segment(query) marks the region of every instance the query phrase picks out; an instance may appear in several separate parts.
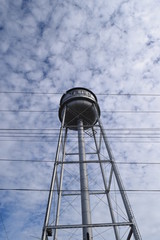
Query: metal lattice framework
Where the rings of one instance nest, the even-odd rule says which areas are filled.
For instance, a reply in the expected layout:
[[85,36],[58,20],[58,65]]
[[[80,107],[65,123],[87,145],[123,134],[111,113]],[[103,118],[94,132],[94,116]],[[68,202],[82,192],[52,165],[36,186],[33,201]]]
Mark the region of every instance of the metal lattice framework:
[[[57,240],[68,240],[72,239],[77,240],[101,240],[99,239],[112,240],[114,239],[119,240],[140,240],[141,238],[125,189],[122,182],[120,174],[107,139],[107,137],[100,120],[100,113],[96,98],[90,99],[96,96],[89,90],[82,88],[76,88],[76,94],[73,96],[74,89],[69,90],[66,94],[73,94],[68,102],[68,96],[64,95],[61,100],[60,113],[61,127],[59,132],[59,136],[51,183],[42,236],[42,240],[52,239]],[[81,100],[80,105],[84,107],[73,107],[74,102]],[[87,90],[91,95],[89,101],[86,97]],[[95,113],[94,117],[90,118],[91,111]],[[65,100],[63,103],[63,97]],[[87,100],[87,106],[85,103]]]

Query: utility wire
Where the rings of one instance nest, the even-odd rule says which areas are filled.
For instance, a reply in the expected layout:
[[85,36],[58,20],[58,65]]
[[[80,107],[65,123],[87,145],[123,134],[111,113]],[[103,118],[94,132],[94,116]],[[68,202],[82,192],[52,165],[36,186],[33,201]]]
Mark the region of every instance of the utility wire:
[[[55,130],[59,131],[60,128],[0,128],[0,131],[7,131],[5,130],[12,131],[21,131],[19,130],[26,131],[39,131],[37,130],[44,131],[57,131]],[[109,131],[160,131],[160,128],[104,128],[104,130]]]
[[56,112],[59,110],[22,110],[24,109],[20,110],[15,110],[14,108],[14,110],[0,109],[0,112],[36,112],[34,113],[38,112],[42,113],[51,112]]
[[[114,135],[109,135],[106,137],[111,138],[148,138],[146,139],[155,138],[160,138],[160,134],[142,134],[144,135],[140,134],[125,134],[119,135],[121,134],[117,135],[119,134],[112,134]],[[13,134],[7,135],[0,135],[0,138],[10,138],[8,137],[13,138],[43,138],[41,139],[45,138],[49,139],[50,138],[54,138],[58,135],[57,134],[47,135],[39,135],[41,134],[36,135],[32,135],[28,133],[30,135],[11,135]],[[69,137],[72,139],[77,139],[76,136],[73,135]],[[87,138],[86,136],[86,139],[90,139],[89,135]]]
[[[0,94],[24,94],[39,95],[62,95],[65,93],[63,92],[43,92],[27,91],[0,91]],[[96,93],[96,95],[109,96],[147,96],[152,97],[150,96],[156,97],[160,97],[160,94],[158,93]]]
[[[155,140],[158,139],[160,139],[160,136],[108,136],[108,138],[110,141],[111,142],[115,142],[119,143],[123,142],[134,143],[160,143],[160,141]],[[26,138],[22,139],[20,137],[16,139],[16,135],[15,137],[8,139],[0,139],[0,142],[33,142],[38,143],[42,142],[47,143],[57,143],[57,140],[54,139],[54,137],[37,137],[39,138],[30,136],[30,138],[26,136]],[[70,140],[70,143],[74,143],[78,142],[73,139],[77,139],[73,137],[71,138],[74,140]],[[133,141],[129,139],[144,139],[141,141]],[[116,141],[111,139],[119,139],[119,142],[118,140]],[[143,140],[147,140],[148,141],[143,141]],[[89,141],[88,142],[89,144]]]
[[[160,114],[160,110],[155,111],[153,110],[154,111],[144,110],[145,111],[141,110],[136,111],[130,110],[101,110],[101,112],[111,113],[120,114],[118,113],[131,114],[129,113],[134,114],[132,113],[139,114],[147,114],[145,113],[154,114]],[[24,113],[28,112],[33,113],[53,113],[58,112],[58,108],[57,110],[53,109],[43,110],[33,110],[17,109],[0,109],[0,112],[7,112],[20,113]]]
[[[58,128],[52,131],[51,129],[50,131],[46,129],[46,130],[37,129],[36,132],[34,129],[30,130],[26,129],[0,129],[0,137],[56,137],[59,132]],[[142,130],[138,130],[138,131],[133,129],[129,130],[125,130],[125,129],[123,130],[115,130],[107,131],[107,136],[110,137],[129,137],[134,136],[143,137],[160,136],[160,130],[155,130],[155,129],[143,131]],[[70,138],[77,138],[77,132],[72,132],[69,134]],[[85,139],[86,138],[91,138],[91,136],[86,133]],[[101,137],[99,135],[99,132],[96,132],[97,137]]]
[[[40,189],[28,188],[0,188],[0,191],[16,191],[33,192],[48,192],[50,191],[57,192],[57,190],[44,189]],[[160,189],[127,189],[123,190],[110,190],[110,192],[127,192],[146,193],[155,192],[160,193]],[[74,193],[72,192],[79,193],[77,192],[82,192],[82,190],[70,190],[66,189],[68,190],[58,190],[59,191],[70,192]],[[94,190],[95,194],[98,194],[102,191],[96,190]],[[85,191],[84,189],[83,191]],[[90,190],[89,191],[90,193]]]
[[[34,163],[54,163],[54,160],[42,160],[38,159],[40,160],[23,159],[14,159],[0,158],[0,162],[26,162],[31,163],[29,162]],[[160,162],[120,162],[115,161],[116,164],[121,165],[160,165]],[[94,160],[92,160],[91,163],[92,165],[94,162]],[[77,163],[73,163],[76,164],[78,164],[78,160]],[[61,164],[60,161],[59,164]],[[103,159],[102,161],[104,161]],[[67,161],[66,162],[67,164]],[[89,164],[89,161],[88,162]]]
[[24,94],[39,95],[60,95],[64,94],[61,92],[57,93],[59,92],[55,93],[57,92],[41,92],[27,91],[0,91],[0,94]]
[[[29,138],[34,139],[32,138],[38,139],[36,138],[41,139],[45,139],[49,140],[53,139],[58,135],[49,135],[51,136],[47,135],[0,135],[1,140],[3,140],[2,138],[9,140],[16,139],[14,138],[25,140]],[[142,139],[142,138],[149,139],[155,139],[160,138],[160,135],[158,134],[154,134],[148,135],[150,134],[143,135],[138,134],[134,135],[108,135],[107,137],[111,139],[112,138],[118,139],[116,138],[128,139],[133,138],[133,139],[137,138]],[[70,139],[76,139],[76,136],[70,136]],[[88,137],[86,137],[86,139],[91,139]],[[6,139],[9,138],[11,139]]]
[[[31,143],[57,143],[56,139],[55,141],[53,140],[28,140],[30,139],[26,140],[15,140],[11,139],[9,140],[0,140],[0,142],[20,142],[22,143],[24,142],[28,143],[26,142]],[[110,140],[110,143],[145,143],[151,144],[158,143],[156,144],[160,143],[160,141],[153,141],[155,140],[148,141],[150,140],[146,141],[131,141],[125,140],[121,139],[123,140],[117,141]],[[76,141],[70,141],[73,143]]]

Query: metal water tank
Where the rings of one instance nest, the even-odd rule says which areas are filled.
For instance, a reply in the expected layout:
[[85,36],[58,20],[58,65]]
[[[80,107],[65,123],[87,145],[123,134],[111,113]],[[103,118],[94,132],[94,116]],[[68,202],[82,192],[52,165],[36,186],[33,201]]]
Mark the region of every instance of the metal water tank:
[[60,101],[59,113],[59,117],[60,121],[62,121],[64,110],[66,106],[65,126],[66,126],[70,129],[77,130],[77,120],[81,119],[83,122],[84,129],[87,129],[91,127],[97,122],[98,118],[100,115],[100,109],[97,100],[97,98],[93,92],[85,88],[80,87],[74,88],[73,88],[69,90],[64,94],[63,95]]

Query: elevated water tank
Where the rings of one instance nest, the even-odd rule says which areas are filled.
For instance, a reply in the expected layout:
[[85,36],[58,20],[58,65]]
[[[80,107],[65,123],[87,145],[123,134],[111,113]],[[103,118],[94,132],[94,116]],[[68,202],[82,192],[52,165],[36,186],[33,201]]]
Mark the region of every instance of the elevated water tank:
[[91,127],[97,122],[98,118],[100,115],[100,109],[97,100],[97,98],[93,92],[85,88],[77,87],[78,88],[73,88],[69,90],[64,94],[63,95],[60,101],[59,114],[59,118],[61,122],[62,120],[65,107],[66,107],[65,125],[69,128],[75,130],[77,129],[77,120],[79,119],[83,120],[84,129],[90,128]]

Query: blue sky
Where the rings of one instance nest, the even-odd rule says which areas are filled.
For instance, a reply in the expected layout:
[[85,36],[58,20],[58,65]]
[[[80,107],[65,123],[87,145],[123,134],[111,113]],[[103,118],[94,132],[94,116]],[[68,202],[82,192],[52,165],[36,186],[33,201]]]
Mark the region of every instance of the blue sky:
[[[62,94],[68,89],[79,86],[88,88],[96,94],[101,110],[101,118],[104,126],[108,133],[115,159],[122,162],[141,162],[145,164],[129,165],[124,165],[119,166],[126,188],[151,190],[160,188],[159,178],[160,174],[159,164],[146,164],[155,162],[159,163],[159,130],[160,70],[160,2],[156,0],[115,0],[111,1],[101,0],[76,1],[68,0],[62,1],[44,0],[0,0],[0,139],[1,143],[0,154],[0,189],[24,188],[47,189],[50,182],[53,164],[49,162],[44,163],[40,162],[36,163],[24,161],[15,162],[6,160],[54,160],[59,126],[58,113],[59,102]],[[0,192],[0,239],[19,239],[23,240],[40,238],[43,222],[48,193],[42,192],[4,191]],[[160,194],[153,192],[136,192],[128,194],[143,239],[147,240],[151,239],[158,240],[160,228],[159,210],[160,206]],[[122,138],[114,138],[110,129],[130,129],[119,133]],[[118,131],[114,132],[118,135]]]

